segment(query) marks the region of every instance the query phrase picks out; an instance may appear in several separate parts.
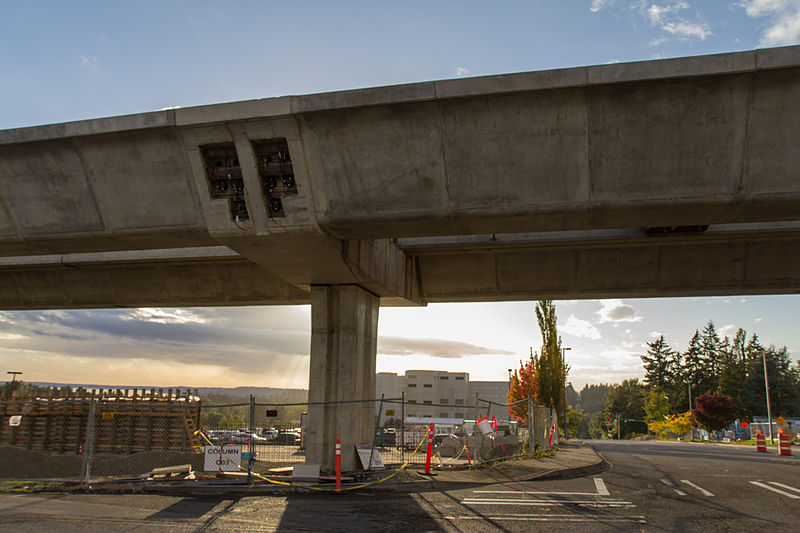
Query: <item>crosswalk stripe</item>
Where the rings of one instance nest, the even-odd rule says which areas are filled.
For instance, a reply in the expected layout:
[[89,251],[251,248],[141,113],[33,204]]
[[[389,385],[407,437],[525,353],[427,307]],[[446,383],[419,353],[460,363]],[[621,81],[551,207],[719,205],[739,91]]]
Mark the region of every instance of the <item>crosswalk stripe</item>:
[[750,481],[749,483],[766,489],[788,497],[794,499],[800,499],[800,496],[782,491],[766,484],[755,481]]
[[782,488],[800,493],[800,489],[795,488],[781,483],[775,482],[770,481],[769,484],[777,486]]
[[716,495],[702,488],[688,480],[681,480],[681,482],[694,488],[702,493],[703,495],[712,497]]
[[[647,523],[644,516],[635,516],[627,517],[623,516],[611,517],[601,516],[586,516],[572,515],[570,516],[563,516],[556,519],[560,522],[616,522],[625,523],[630,522]],[[539,516],[532,516],[528,517],[522,516],[444,516],[443,518],[447,520],[473,520],[516,521],[549,522],[555,518],[553,515],[543,515]]]
[[675,487],[673,483],[667,479],[661,479],[661,482],[665,485],[671,488],[679,495],[683,496],[687,496],[687,493]]
[[597,491],[598,495],[603,496],[610,496],[610,493],[607,488],[602,478],[593,478]]

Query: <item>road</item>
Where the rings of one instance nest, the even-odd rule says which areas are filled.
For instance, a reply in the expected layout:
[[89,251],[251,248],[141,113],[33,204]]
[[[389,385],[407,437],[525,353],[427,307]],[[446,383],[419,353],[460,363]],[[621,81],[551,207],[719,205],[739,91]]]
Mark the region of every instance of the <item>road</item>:
[[346,494],[279,494],[241,497],[223,496],[190,497],[143,494],[115,495],[85,494],[0,494],[0,530],[21,532],[56,531],[151,531],[190,532],[241,531],[493,531],[644,531],[754,531],[767,528],[773,531],[797,531],[800,524],[800,458],[755,453],[754,449],[705,444],[642,442],[591,441],[592,445],[612,463],[606,472],[573,479],[451,488],[410,493],[390,492],[362,492]]

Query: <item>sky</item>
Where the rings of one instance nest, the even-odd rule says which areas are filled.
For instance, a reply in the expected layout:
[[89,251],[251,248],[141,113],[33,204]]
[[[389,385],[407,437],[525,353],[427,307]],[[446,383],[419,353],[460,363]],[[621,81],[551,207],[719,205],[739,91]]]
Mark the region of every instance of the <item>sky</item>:
[[[239,100],[455,78],[729,52],[800,43],[800,0],[656,0],[537,0],[485,2],[424,1],[193,1],[81,2],[0,0],[2,27],[0,41],[0,129],[4,129]],[[22,371],[26,381],[142,386],[240,386],[307,387],[310,319],[309,306],[233,308],[148,309],[0,312],[0,371]],[[660,333],[677,349],[684,349],[692,334],[711,320],[730,337],[740,326],[766,343],[788,347],[794,360],[800,358],[800,338],[796,318],[800,295],[563,301],[555,303],[574,387],[643,376],[639,356]],[[377,370],[401,373],[409,369],[468,371],[472,380],[506,380],[507,373],[541,345],[532,302],[435,304],[422,308],[384,308],[380,310]]]

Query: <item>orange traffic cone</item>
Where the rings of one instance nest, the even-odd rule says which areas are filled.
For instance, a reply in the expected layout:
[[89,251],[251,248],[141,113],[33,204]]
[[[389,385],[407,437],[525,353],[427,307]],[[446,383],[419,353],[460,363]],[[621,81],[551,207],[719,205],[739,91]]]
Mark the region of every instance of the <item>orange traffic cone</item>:
[[764,434],[757,430],[756,434],[757,452],[767,452],[766,444],[766,440]]
[[791,443],[789,438],[787,434],[782,431],[779,436],[779,455],[785,455],[792,456],[791,447]]

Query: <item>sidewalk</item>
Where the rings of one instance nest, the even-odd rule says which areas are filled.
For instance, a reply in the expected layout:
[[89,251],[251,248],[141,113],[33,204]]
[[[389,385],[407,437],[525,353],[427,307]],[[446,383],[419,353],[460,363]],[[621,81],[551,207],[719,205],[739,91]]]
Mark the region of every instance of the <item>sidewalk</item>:
[[604,470],[608,463],[589,446],[577,439],[561,444],[555,456],[538,459],[513,459],[469,470],[431,470],[436,475],[426,476],[418,466],[406,469],[400,480],[377,485],[373,488],[409,491],[416,491],[428,489],[439,489],[456,484],[478,485],[581,476]]

